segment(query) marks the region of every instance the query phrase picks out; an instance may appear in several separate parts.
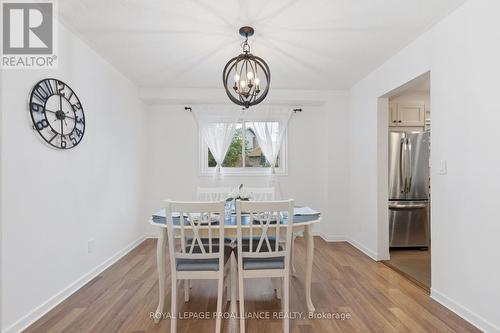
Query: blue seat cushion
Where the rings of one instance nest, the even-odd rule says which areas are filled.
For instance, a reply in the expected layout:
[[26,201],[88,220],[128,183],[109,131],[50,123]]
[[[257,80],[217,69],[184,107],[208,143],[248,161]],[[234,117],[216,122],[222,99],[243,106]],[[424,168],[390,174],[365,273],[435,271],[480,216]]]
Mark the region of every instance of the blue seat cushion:
[[[256,258],[243,258],[242,266],[244,270],[253,270],[276,269],[284,269],[285,265],[283,256],[277,256],[279,257]],[[242,248],[244,252],[249,251],[250,247],[249,239],[242,239]],[[266,241],[263,241],[259,252],[264,253],[269,251]],[[258,246],[259,238],[254,238],[252,243],[253,251],[255,252]],[[272,250],[275,251],[276,240],[270,238],[270,245]],[[235,255],[238,260],[238,252],[235,248]],[[282,251],[284,249],[280,246],[278,246],[278,251]]]
[[242,265],[244,270],[253,270],[276,269],[285,269],[284,257],[270,257],[268,258],[243,258],[243,262]]
[[177,271],[219,271],[219,259],[176,259],[176,267]]
[[[215,258],[216,259],[211,258],[209,259],[176,259],[176,271],[219,271],[219,259]],[[232,252],[232,248],[224,245],[224,265],[228,260]],[[219,244],[212,244],[212,253],[219,253]],[[193,249],[193,253],[201,254],[201,249],[196,243]],[[204,244],[206,254],[209,253],[209,244]],[[186,245],[186,252],[190,252],[190,245]]]

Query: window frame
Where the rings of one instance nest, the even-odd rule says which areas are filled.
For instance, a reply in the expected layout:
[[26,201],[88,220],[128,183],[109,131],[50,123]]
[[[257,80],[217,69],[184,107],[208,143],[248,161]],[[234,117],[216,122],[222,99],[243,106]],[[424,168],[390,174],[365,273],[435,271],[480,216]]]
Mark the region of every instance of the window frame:
[[[263,176],[271,174],[270,167],[221,167],[221,172],[223,175],[234,176]],[[216,174],[216,167],[208,167],[208,147],[202,137],[201,128],[198,132],[199,145],[199,176],[212,176]],[[279,167],[275,168],[275,175],[285,176],[288,175],[287,163],[288,161],[288,126],[283,135],[282,144],[278,158]],[[252,122],[272,122],[278,120],[271,119],[261,120],[263,119],[252,119]],[[236,123],[242,123],[243,133],[248,121],[243,120]],[[243,164],[245,162],[245,154],[244,149],[242,149]]]

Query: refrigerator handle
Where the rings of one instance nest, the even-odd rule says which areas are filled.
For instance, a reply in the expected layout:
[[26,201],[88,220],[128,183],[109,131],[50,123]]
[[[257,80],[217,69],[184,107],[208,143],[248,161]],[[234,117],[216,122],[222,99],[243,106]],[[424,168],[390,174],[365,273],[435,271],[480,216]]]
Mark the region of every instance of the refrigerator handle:
[[415,203],[411,204],[399,203],[401,204],[395,203],[389,203],[389,209],[415,209],[426,208],[428,207],[428,203]]
[[[399,167],[400,167],[399,173],[400,181],[401,193],[405,193],[406,191],[406,169],[404,165],[406,159],[404,155],[405,151],[404,147],[405,143],[405,138],[400,139],[400,151],[399,155],[400,159]],[[404,182],[403,179],[403,174],[404,176]]]
[[407,192],[408,194],[411,190],[412,182],[412,167],[413,165],[411,149],[412,150],[411,140],[407,139],[407,148],[408,164],[409,166],[408,171],[408,185]]

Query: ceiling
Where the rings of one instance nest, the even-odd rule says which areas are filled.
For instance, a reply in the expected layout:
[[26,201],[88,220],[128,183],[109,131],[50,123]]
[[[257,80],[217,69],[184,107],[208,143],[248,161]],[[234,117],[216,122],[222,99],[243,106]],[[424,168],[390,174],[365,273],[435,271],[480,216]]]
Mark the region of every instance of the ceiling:
[[66,0],[58,2],[61,20],[136,84],[143,87],[182,88],[186,87],[213,88],[222,86],[222,70],[228,59],[240,53],[242,39],[238,34],[239,26],[250,25],[255,28],[255,35],[249,40],[253,53],[265,59],[271,70],[272,76],[271,87],[287,89],[344,89],[349,88],[455,8],[465,0],[254,0],[250,1],[226,0],[185,0],[181,1],[155,0]]

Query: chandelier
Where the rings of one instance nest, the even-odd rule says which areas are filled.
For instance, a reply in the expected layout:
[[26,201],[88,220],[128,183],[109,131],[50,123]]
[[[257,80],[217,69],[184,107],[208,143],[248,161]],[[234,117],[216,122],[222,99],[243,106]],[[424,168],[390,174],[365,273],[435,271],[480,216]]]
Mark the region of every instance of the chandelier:
[[251,106],[256,105],[263,101],[268,94],[270,82],[270,71],[268,66],[264,60],[250,53],[250,46],[247,39],[254,34],[254,28],[246,26],[239,29],[239,34],[246,39],[241,45],[243,53],[231,59],[225,66],[223,72],[223,82],[225,90],[230,100],[236,104],[248,108]]

